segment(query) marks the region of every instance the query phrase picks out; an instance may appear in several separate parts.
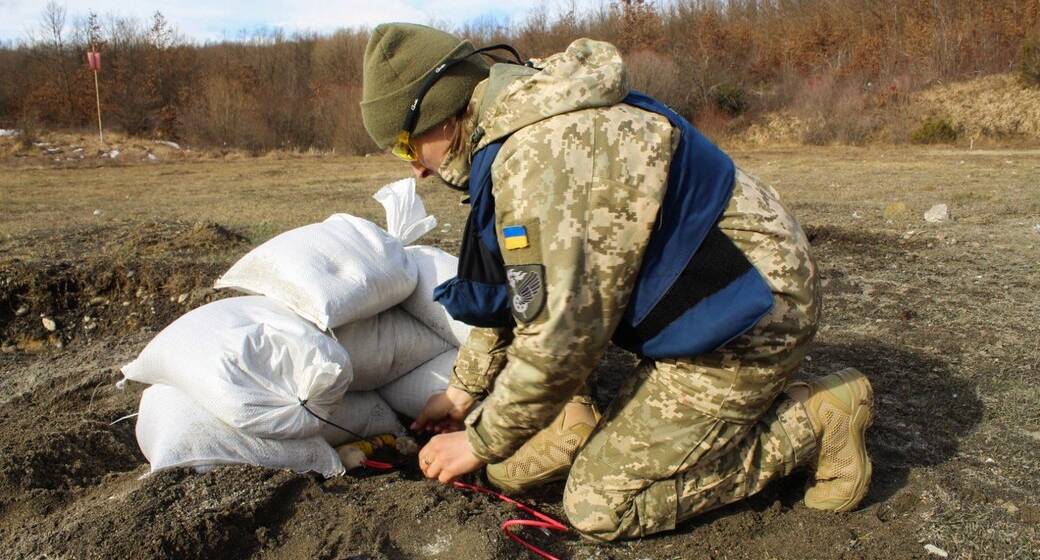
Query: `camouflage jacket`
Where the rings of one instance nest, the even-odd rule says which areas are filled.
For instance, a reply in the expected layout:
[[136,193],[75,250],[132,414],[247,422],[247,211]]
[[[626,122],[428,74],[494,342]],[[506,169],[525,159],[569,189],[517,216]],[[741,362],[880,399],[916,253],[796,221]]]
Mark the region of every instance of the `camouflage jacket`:
[[[572,43],[566,51],[533,63],[540,71],[513,65],[495,64],[489,78],[475,89],[463,123],[468,144],[447,158],[439,173],[446,181],[459,185],[466,182],[471,154],[488,144],[507,137],[492,167],[497,225],[522,225],[526,232],[525,246],[509,250],[500,227],[497,232],[506,266],[541,265],[543,272],[544,300],[534,315],[517,322],[513,329],[476,329],[461,349],[450,383],[477,396],[488,395],[484,403],[467,418],[468,438],[477,456],[491,463],[507,458],[528,438],[548,424],[584,382],[606,348],[625,311],[667,186],[669,164],[679,135],[665,117],[620,102],[628,92],[625,70],[619,51],[609,44],[584,39]],[[732,201],[726,215],[738,207]]]
[[[489,78],[475,89],[464,125],[471,142],[456,154],[451,154],[439,173],[445,180],[461,185],[468,175],[469,156],[487,144],[508,136],[492,168],[497,223],[524,225],[528,238],[528,247],[502,251],[506,264],[543,264],[545,300],[538,314],[527,322],[518,322],[514,329],[477,329],[461,350],[452,379],[453,385],[479,395],[494,387],[484,404],[467,419],[469,439],[478,457],[491,462],[509,457],[525,440],[549,423],[589,375],[608,343],[624,311],[665,189],[673,142],[673,130],[666,118],[619,103],[629,91],[621,54],[610,44],[582,39],[573,43],[566,51],[534,63],[541,71],[510,65],[495,65]],[[506,246],[499,230],[500,246]]]

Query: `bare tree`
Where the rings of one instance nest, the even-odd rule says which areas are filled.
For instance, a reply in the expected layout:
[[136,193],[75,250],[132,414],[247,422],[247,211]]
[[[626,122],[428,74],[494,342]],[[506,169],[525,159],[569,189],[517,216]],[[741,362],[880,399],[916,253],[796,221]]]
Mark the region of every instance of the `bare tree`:
[[97,13],[90,10],[87,21],[87,41],[93,49],[100,49],[104,42],[100,19]]
[[66,18],[67,14],[65,7],[52,0],[43,7],[40,25],[45,47],[47,48],[51,67],[56,74],[60,83],[61,95],[66,105],[67,115],[76,115],[76,104],[73,89],[72,69],[69,64],[67,53],[68,48],[65,39]]
[[161,12],[157,10],[152,17],[152,23],[149,32],[149,39],[152,45],[159,50],[165,50],[169,48],[173,45],[175,38],[174,30],[169,22]]
[[63,48],[63,42],[64,30],[66,22],[66,9],[62,6],[52,0],[45,5],[42,11],[40,25],[41,31],[43,38],[57,48]]

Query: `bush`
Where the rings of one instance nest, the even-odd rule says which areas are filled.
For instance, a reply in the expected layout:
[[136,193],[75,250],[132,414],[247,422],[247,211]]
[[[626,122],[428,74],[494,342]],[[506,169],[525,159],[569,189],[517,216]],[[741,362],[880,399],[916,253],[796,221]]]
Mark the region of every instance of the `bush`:
[[698,112],[692,122],[699,132],[714,142],[719,143],[725,141],[732,131],[737,120],[727,113],[714,107],[709,107]]
[[378,147],[374,144],[363,125],[359,103],[361,98],[361,87],[353,86],[332,89],[328,94],[317,100],[315,109],[318,116],[316,120],[316,145],[324,149],[332,149],[339,153],[361,155],[378,151]]
[[797,85],[788,85],[795,114],[804,121],[806,126],[802,134],[802,142],[813,145],[843,144],[850,145],[865,145],[877,132],[883,124],[871,109],[867,94],[855,84],[843,82],[831,73],[809,78]]
[[182,117],[182,126],[186,138],[194,144],[225,148],[238,146],[257,152],[277,147],[275,136],[263,119],[258,103],[245,90],[241,85],[221,76],[215,76],[205,81],[199,86]]
[[1036,87],[1040,87],[1040,35],[1025,39],[1020,48],[1018,64],[1018,70],[1021,77],[1027,84]]
[[955,142],[960,135],[960,132],[947,118],[938,116],[930,116],[917,127],[911,134],[910,141],[915,144],[928,144],[951,143]]
[[[920,120],[898,114],[911,106],[913,94],[926,86],[1012,70],[1040,88],[1040,10],[1023,8],[1022,0],[946,0],[931,4],[920,0],[757,2],[749,0],[611,0],[586,9],[574,2],[544,3],[520,19],[481,18],[451,30],[479,45],[510,43],[526,57],[542,57],[562,51],[574,38],[589,37],[617,44],[628,63],[632,87],[648,92],[687,118],[724,132],[736,132],[741,125],[769,112],[784,113],[813,128],[804,134],[810,143],[864,143],[880,137],[885,119],[896,123],[895,137],[908,142]],[[75,25],[51,29],[22,43],[0,43],[0,121],[10,123],[27,110],[36,111],[41,125],[53,127],[93,127],[94,77],[83,68],[87,39],[96,36],[105,49],[100,98],[109,124],[135,134],[179,138],[207,145],[253,149],[334,149],[338,152],[364,153],[374,149],[359,124],[356,106],[368,29],[343,29],[329,36],[261,30],[242,39],[202,44],[185,41],[160,14],[147,24],[128,17],[112,16],[97,30],[84,18],[69,18]],[[62,15],[47,7],[44,17]]]
[[[625,56],[626,67],[628,74],[630,88],[644,93],[672,107],[680,113],[690,108],[689,103],[692,91],[682,82],[680,68],[671,57],[651,51],[643,50],[630,53]],[[690,118],[690,112],[684,115]]]
[[24,150],[32,148],[34,143],[38,143],[41,129],[38,115],[34,112],[25,112],[18,120],[16,124],[16,128],[19,132],[18,137],[20,147]]
[[713,103],[717,108],[732,116],[736,116],[741,114],[749,108],[749,104],[744,89],[740,86],[727,83],[723,83],[718,85],[711,89],[710,96]]

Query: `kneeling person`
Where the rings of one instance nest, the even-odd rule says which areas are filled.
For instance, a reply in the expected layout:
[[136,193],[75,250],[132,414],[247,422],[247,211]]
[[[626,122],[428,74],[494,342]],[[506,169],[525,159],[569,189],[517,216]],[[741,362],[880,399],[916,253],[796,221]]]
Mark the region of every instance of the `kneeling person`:
[[[821,312],[818,276],[804,232],[771,190],[744,172],[681,117],[654,99],[628,90],[624,64],[614,46],[582,38],[562,53],[526,64],[487,64],[470,43],[425,26],[389,24],[375,28],[366,51],[362,114],[374,141],[409,162],[418,178],[434,175],[469,194],[471,209],[462,244],[458,277],[436,289],[435,296],[455,317],[478,327],[460,351],[448,392],[433,397],[416,423],[417,428],[466,429],[435,436],[419,455],[425,475],[446,482],[486,465],[490,481],[506,491],[517,492],[567,477],[564,505],[569,520],[585,537],[602,540],[638,537],[673,528],[684,519],[748,496],[802,465],[815,470],[805,501],[811,507],[839,511],[854,508],[865,496],[872,471],[863,436],[872,416],[871,385],[861,373],[849,369],[805,385],[791,380],[815,333]],[[602,418],[593,407],[586,381],[611,340],[643,357]]]

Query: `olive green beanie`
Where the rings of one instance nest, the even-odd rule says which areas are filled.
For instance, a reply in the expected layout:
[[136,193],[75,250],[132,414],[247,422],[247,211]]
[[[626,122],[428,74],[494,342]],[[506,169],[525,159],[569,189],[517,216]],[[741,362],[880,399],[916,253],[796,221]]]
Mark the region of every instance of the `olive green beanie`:
[[[384,149],[392,144],[401,130],[408,110],[424,78],[442,62],[472,53],[475,49],[471,43],[445,32],[421,25],[402,23],[380,24],[373,30],[364,55],[362,100],[360,104],[364,126],[377,145]],[[419,119],[414,134],[420,134],[459,112],[467,104],[476,85],[488,76],[489,67],[480,55],[474,55],[466,60],[453,66],[435,83],[422,100]]]

